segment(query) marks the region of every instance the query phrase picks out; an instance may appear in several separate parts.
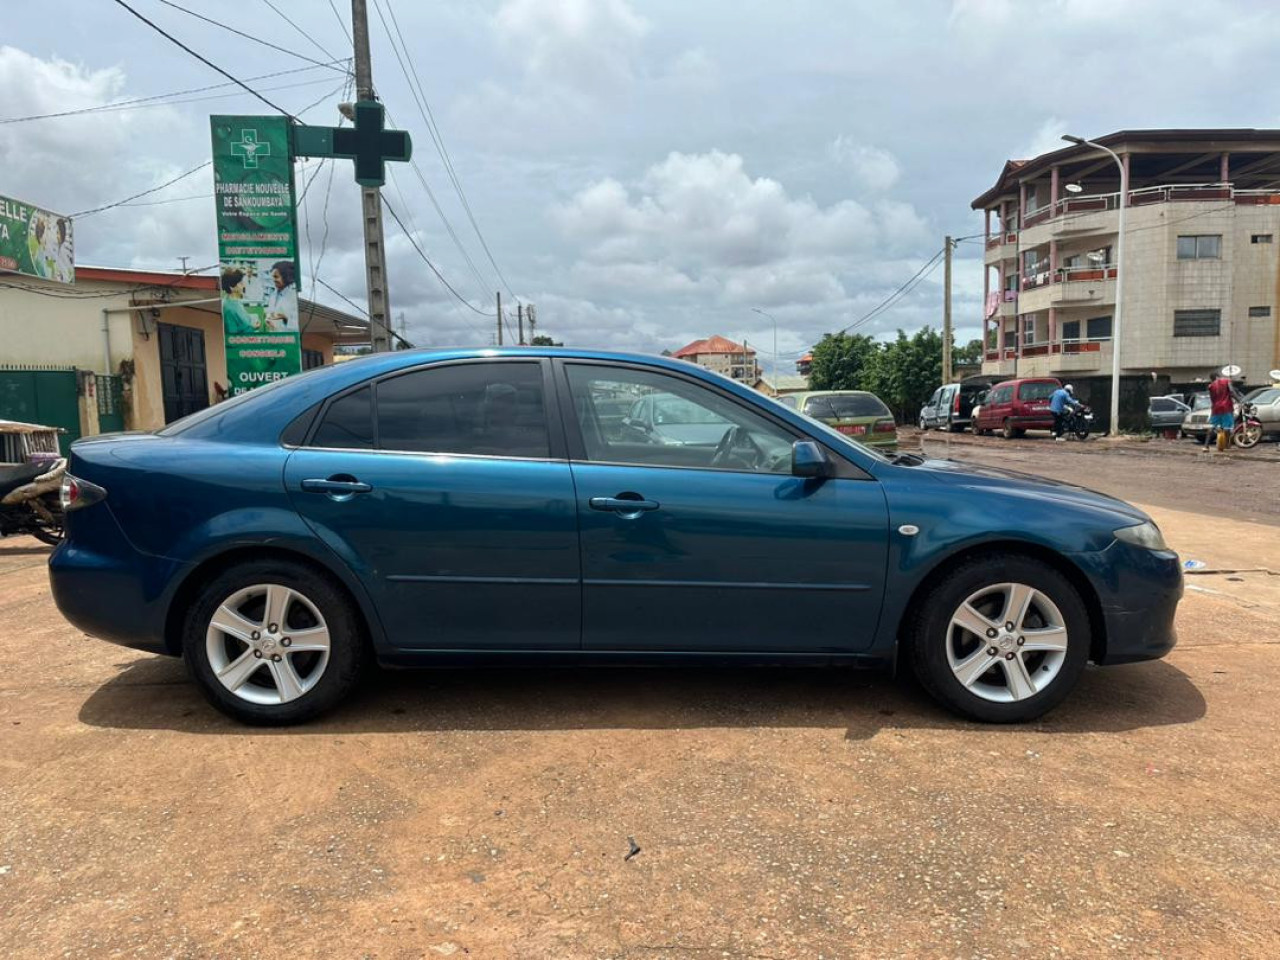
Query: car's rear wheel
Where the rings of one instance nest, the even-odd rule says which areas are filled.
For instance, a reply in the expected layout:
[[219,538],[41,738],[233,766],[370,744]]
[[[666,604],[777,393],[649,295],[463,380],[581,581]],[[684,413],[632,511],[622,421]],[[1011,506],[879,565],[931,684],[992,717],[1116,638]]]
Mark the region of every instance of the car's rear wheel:
[[1010,419],[1006,418],[1002,424],[1001,434],[1004,439],[1013,439],[1018,435],[1018,431],[1014,428]]
[[183,638],[183,652],[191,674],[208,700],[221,711],[245,723],[278,725],[302,722],[323,713],[344,698],[357,683],[367,656],[360,623],[346,594],[328,578],[303,565],[283,560],[266,560],[242,564],[224,571],[204,587],[188,611]]
[[963,716],[987,722],[1020,722],[1034,719],[1061,703],[1078,681],[1089,656],[1090,632],[1088,613],[1078,592],[1062,574],[1041,560],[1018,556],[984,557],[960,565],[930,591],[909,624],[907,639],[915,672],[926,689],[944,705]]

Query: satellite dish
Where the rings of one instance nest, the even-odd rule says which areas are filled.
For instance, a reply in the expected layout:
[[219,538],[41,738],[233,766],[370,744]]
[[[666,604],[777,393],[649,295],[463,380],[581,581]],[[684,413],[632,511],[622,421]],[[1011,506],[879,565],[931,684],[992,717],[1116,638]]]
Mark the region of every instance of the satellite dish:
[[1084,188],[1078,183],[1068,183],[1064,185],[1064,189],[1069,193],[1074,194],[1078,194],[1082,193]]
[[1240,366],[1232,364],[1224,367],[1221,372],[1222,376],[1229,378],[1237,378],[1244,372]]
[[1280,369],[1277,369],[1269,371],[1269,376],[1273,382],[1280,382]]

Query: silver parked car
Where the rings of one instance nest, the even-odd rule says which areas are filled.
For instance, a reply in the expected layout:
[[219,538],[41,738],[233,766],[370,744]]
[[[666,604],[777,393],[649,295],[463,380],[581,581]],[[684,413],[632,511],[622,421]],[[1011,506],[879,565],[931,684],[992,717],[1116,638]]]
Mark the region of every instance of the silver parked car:
[[1258,388],[1245,395],[1243,402],[1254,406],[1256,415],[1262,423],[1264,438],[1280,439],[1280,387],[1276,386]]
[[1153,430],[1180,429],[1191,408],[1181,400],[1174,397],[1150,397],[1148,415]]
[[1203,392],[1193,395],[1190,411],[1181,425],[1181,436],[1203,439],[1209,431],[1209,419],[1212,404],[1208,392]]

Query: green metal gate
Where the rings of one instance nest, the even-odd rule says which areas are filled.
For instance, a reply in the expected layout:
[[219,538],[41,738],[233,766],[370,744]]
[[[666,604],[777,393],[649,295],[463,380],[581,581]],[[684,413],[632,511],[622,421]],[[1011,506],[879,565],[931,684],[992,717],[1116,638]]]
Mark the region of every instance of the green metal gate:
[[81,436],[76,371],[74,367],[10,366],[0,366],[0,418],[60,427],[66,431],[59,438],[62,453],[66,454],[70,443]]
[[115,375],[96,375],[96,388],[99,429],[101,433],[124,431],[123,384],[122,377]]

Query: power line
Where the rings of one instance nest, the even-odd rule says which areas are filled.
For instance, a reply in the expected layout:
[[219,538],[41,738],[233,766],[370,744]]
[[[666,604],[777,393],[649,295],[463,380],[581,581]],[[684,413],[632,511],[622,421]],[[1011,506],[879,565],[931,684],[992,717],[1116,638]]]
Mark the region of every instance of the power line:
[[335,60],[330,53],[331,63],[325,63],[284,47],[275,44],[239,30],[224,23],[189,9],[169,0],[157,0],[162,4],[236,35],[272,49],[311,63],[318,66],[332,67],[337,63],[350,61]]
[[441,282],[457,300],[479,315],[487,316],[486,312],[477,308],[459,294],[457,290],[449,283],[422,250],[416,240],[408,230],[395,210],[383,195],[382,202],[422,260],[426,263]]
[[333,13],[348,44],[353,44],[353,38],[345,22],[339,13],[332,0],[328,0],[329,7]]
[[[190,89],[129,99],[112,103],[52,113],[0,119],[1,125],[128,109],[152,105],[159,106],[169,105],[166,101],[177,103],[197,101],[193,100],[184,101],[171,99],[201,93],[236,85],[233,83],[225,82]],[[247,82],[268,79],[318,69],[312,66],[273,72],[247,78]],[[289,85],[266,89],[289,89]],[[314,80],[307,83],[326,82],[323,80]],[[237,93],[223,96],[241,95]]]
[[[409,69],[407,70],[397,51],[396,56],[425,121],[430,135],[444,165],[447,174],[460,200],[465,212],[488,259],[502,285],[514,300],[519,299],[506,280],[483,235],[459,179],[436,122],[415,64],[400,29],[391,0],[384,0]],[[380,0],[374,0],[374,4],[394,52],[397,46],[382,12]],[[412,80],[408,71],[412,70]]]
[[211,166],[213,160],[207,160],[179,175],[161,184],[120,200],[87,210],[71,214],[71,218],[81,218],[116,207],[150,194],[157,192],[194,174],[207,167]]
[[[338,297],[355,310],[368,319],[369,315],[368,311],[337,290],[323,279],[317,278],[317,282],[331,293]],[[388,333],[399,341],[404,344],[406,348],[412,348],[415,346],[399,334],[393,329],[388,328]]]
[[294,120],[292,115],[278,106],[237,78],[202,55],[198,53],[143,15],[123,0],[113,0],[116,4],[147,25],[186,52],[239,86],[274,110]]
[[839,331],[837,335],[842,334],[869,321],[882,313],[899,300],[908,294],[938,266],[944,256],[945,250],[940,250],[913,275],[913,276],[900,286],[876,307]]
[[270,0],[263,0],[263,2],[307,40],[328,57],[333,60],[333,55],[328,51],[312,36],[304,30],[294,21],[285,14]]

